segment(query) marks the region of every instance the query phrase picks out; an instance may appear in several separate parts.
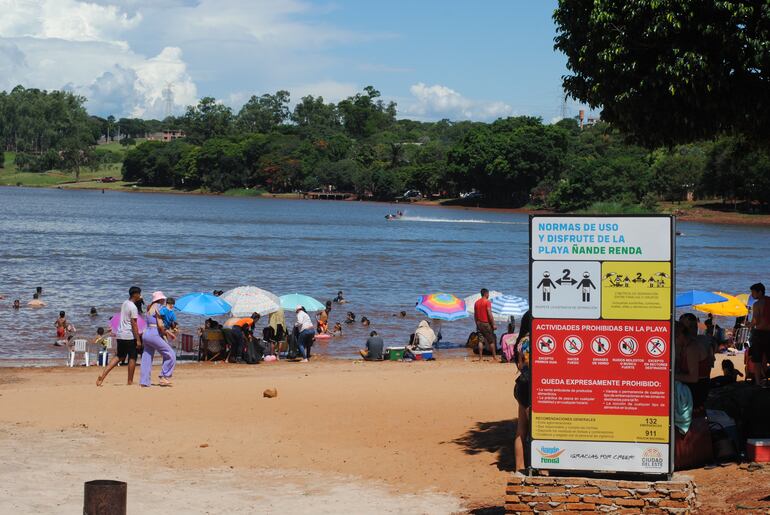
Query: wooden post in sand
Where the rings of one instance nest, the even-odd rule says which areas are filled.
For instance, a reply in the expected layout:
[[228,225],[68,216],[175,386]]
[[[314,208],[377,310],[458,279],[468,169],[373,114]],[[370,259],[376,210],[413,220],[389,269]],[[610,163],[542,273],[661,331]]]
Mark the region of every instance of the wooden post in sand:
[[83,515],[126,515],[127,507],[127,483],[119,481],[109,480],[92,480],[85,483],[84,504]]

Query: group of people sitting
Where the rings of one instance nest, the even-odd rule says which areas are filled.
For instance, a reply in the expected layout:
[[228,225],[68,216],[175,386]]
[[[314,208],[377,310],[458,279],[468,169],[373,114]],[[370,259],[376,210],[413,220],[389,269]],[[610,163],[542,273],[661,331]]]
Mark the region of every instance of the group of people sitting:
[[199,352],[199,359],[206,361],[224,360],[232,363],[243,362],[253,364],[263,360],[274,360],[281,351],[285,352],[288,340],[282,313],[271,315],[268,324],[262,329],[261,338],[254,332],[261,317],[259,313],[254,312],[251,316],[242,318],[232,317],[222,324],[210,318],[205,321],[204,326],[199,329],[198,334],[200,339]]

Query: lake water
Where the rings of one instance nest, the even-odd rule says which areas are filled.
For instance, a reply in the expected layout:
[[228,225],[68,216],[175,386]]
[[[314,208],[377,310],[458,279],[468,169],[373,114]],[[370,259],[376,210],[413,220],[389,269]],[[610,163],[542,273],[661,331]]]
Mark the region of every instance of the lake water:
[[[372,327],[345,326],[345,336],[316,345],[314,351],[336,357],[353,357],[370,330],[377,329],[389,345],[402,344],[421,319],[413,308],[419,293],[445,291],[466,297],[484,287],[526,297],[528,280],[528,219],[525,215],[409,205],[403,220],[385,221],[384,216],[398,207],[379,203],[262,199],[46,189],[0,188],[0,293],[6,297],[0,304],[0,360],[12,363],[59,360],[65,352],[51,345],[55,339],[54,322],[59,310],[65,310],[81,335],[92,337],[97,326],[106,326],[134,283],[142,287],[146,297],[157,288],[172,296],[250,284],[281,294],[301,292],[325,302],[341,288],[351,303],[333,308],[330,322],[343,321],[348,310],[371,319]],[[769,283],[767,269],[770,252],[770,230],[758,227],[680,223],[677,228],[685,234],[677,239],[677,289],[700,289],[745,292],[754,281]],[[471,318],[442,325],[445,341],[463,344],[473,325]],[[11,310],[12,299],[20,298],[24,307],[37,286],[43,286],[46,308]],[[182,325],[195,328],[201,321],[198,317],[181,316]],[[90,306],[98,307],[99,317],[87,316]],[[405,319],[392,316],[403,309],[409,314]]]

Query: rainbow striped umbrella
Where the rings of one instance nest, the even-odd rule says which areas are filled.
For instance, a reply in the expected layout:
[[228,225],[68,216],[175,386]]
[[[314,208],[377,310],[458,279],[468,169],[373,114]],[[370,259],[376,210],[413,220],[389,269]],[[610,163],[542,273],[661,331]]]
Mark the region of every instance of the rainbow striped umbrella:
[[424,314],[429,318],[448,321],[452,321],[467,318],[469,315],[466,310],[466,305],[463,300],[451,294],[445,293],[436,293],[432,294],[419,296],[416,308],[416,310]]

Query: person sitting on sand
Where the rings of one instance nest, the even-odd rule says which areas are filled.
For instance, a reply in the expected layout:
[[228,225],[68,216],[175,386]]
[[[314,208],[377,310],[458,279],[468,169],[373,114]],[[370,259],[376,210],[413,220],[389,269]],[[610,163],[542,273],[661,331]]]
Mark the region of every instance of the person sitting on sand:
[[27,303],[28,307],[39,308],[45,307],[46,303],[40,300],[39,295],[40,294],[36,293],[34,294],[33,295],[33,299]]
[[65,311],[60,311],[59,316],[55,322],[56,334],[56,339],[54,345],[59,346],[63,345],[64,341],[66,337],[66,331],[68,323],[66,317]]
[[409,347],[410,350],[416,350],[420,351],[431,350],[437,339],[436,334],[430,326],[429,322],[425,320],[421,320],[414,334],[414,337]]
[[346,316],[346,321],[344,321],[348,324],[351,324],[355,322],[356,318],[355,314],[352,312],[348,312]]
[[368,327],[370,324],[370,322],[368,318],[364,316],[361,319],[361,323],[364,327]]
[[347,300],[344,299],[343,292],[341,289],[339,292],[338,290],[337,296],[332,300],[336,303],[341,304],[347,303]]
[[340,322],[336,322],[332,331],[332,336],[336,337],[344,335],[343,334],[343,330],[342,326]]
[[711,384],[714,388],[736,383],[739,376],[743,378],[744,374],[736,369],[734,363],[728,359],[724,359],[721,364],[723,375],[711,379]]
[[384,341],[378,334],[376,331],[372,331],[369,336],[366,342],[366,348],[359,350],[360,355],[367,361],[379,361],[383,360]]
[[13,302],[13,309],[18,310],[20,309],[20,301],[19,299],[15,299]]

